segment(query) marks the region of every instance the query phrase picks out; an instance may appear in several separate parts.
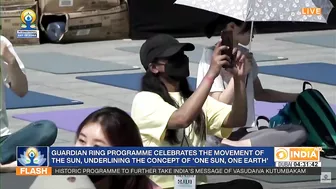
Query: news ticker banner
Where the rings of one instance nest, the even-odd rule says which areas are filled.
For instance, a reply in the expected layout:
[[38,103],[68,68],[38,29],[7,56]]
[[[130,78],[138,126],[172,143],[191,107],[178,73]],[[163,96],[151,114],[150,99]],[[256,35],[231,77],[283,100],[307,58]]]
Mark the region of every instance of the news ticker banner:
[[91,168],[82,168],[84,167],[76,168],[71,168],[63,167],[65,168],[57,167],[52,167],[51,170],[50,175],[321,175],[321,167],[310,167],[294,168],[286,167],[282,168],[278,167],[272,168],[258,168],[254,167],[250,168],[203,168],[185,168],[187,167],[179,168],[156,167],[152,168],[105,168],[107,167],[99,168],[95,167]]
[[[305,174],[312,174],[321,169],[320,154],[321,148],[309,147],[276,148],[266,147],[262,148],[250,147],[241,147],[237,148],[223,147],[142,147],[138,148],[122,147],[44,147],[17,147],[17,175],[34,175],[34,172],[44,170],[44,174],[51,175],[52,173],[56,174],[56,170],[61,170],[67,168],[74,170],[86,170],[95,169],[99,170],[105,168],[113,171],[113,168],[120,171],[127,170],[133,174],[141,170],[155,170],[159,172],[159,168],[167,170],[167,174],[177,174],[174,170],[182,169],[195,171],[209,168],[221,170],[223,171],[215,174],[233,174],[231,173],[225,173],[230,167],[232,171],[241,169],[252,170],[264,170],[265,174],[270,174],[265,172],[273,169],[269,168],[291,168],[295,169],[302,168],[315,168],[313,169],[306,169]],[[162,173],[153,173],[157,175]]]

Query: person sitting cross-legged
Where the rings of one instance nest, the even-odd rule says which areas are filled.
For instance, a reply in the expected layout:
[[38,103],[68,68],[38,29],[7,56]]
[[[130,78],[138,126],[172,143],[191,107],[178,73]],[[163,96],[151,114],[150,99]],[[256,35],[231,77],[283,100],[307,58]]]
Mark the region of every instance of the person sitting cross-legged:
[[50,146],[55,142],[58,130],[56,126],[53,122],[44,120],[32,123],[20,130],[14,133],[11,133],[8,127],[9,125],[6,111],[5,94],[5,83],[17,96],[24,97],[28,91],[28,81],[24,69],[24,65],[16,53],[10,41],[2,35],[1,38],[1,52],[0,75],[0,153],[0,172],[10,172],[15,171],[16,163],[16,146]]

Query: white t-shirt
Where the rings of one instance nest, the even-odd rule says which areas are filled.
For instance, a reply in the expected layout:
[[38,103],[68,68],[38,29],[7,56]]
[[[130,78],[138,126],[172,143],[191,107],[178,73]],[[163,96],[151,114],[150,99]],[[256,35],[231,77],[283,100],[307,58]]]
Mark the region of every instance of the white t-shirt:
[[[245,126],[246,127],[251,127],[255,126],[255,119],[254,98],[254,80],[257,78],[258,74],[258,67],[255,60],[253,58],[252,65],[252,70],[249,76],[246,90],[247,92],[247,99],[248,113],[247,122]],[[197,87],[198,87],[208,71],[209,70],[212,56],[214,47],[208,47],[203,49],[203,52],[202,57],[200,61],[198,69],[197,82]],[[222,92],[228,84],[232,76],[232,75],[223,69],[222,69],[218,77],[216,78],[215,79],[210,92]],[[240,46],[239,49],[242,53],[248,53],[248,49],[245,48]]]
[[[9,129],[8,128],[8,120],[6,111],[5,94],[5,84],[7,84],[7,68],[8,64],[1,59],[0,68],[0,98],[1,102],[0,105],[0,136],[6,136],[10,134],[11,134]],[[18,63],[22,71],[25,73],[24,68],[24,66],[22,62],[19,58],[12,45],[10,41],[5,37],[1,35],[1,47],[7,46],[12,54],[15,56]]]

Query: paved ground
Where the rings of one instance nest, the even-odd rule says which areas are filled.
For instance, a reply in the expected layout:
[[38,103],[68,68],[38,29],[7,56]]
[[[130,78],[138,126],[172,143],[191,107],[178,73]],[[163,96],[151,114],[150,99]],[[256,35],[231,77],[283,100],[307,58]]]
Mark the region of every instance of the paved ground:
[[[29,109],[10,110],[8,113],[11,128],[13,132],[25,126],[28,122],[23,121],[12,118],[12,115],[21,113],[40,112],[55,110],[85,108],[83,107],[116,106],[130,112],[132,100],[136,92],[119,88],[92,83],[75,79],[76,74],[70,75],[57,75],[30,70],[27,71],[30,86],[30,90],[72,99],[83,101],[83,105],[68,106],[60,107],[49,107]],[[274,40],[277,37],[318,33],[322,35],[326,33],[335,33],[336,31],[329,31],[271,34],[256,35],[252,47],[254,51],[256,51],[278,56],[288,57],[290,59],[285,61],[265,62],[261,65],[289,64],[301,62],[312,62],[316,61],[336,64],[336,49],[312,46]],[[138,54],[121,51],[114,49],[117,47],[141,45],[143,41],[120,40],[110,41],[68,44],[66,45],[48,44],[33,46],[17,47],[18,53],[57,52],[103,60],[111,61],[136,66],[141,66]],[[279,77],[266,75],[260,75],[263,86],[269,88],[292,92],[299,92],[302,87],[302,81]],[[6,174],[1,176],[1,189],[5,189],[28,188],[33,179],[27,178],[17,178],[11,174]],[[336,186],[335,179],[332,184],[322,184],[318,181],[309,183],[279,184],[262,183],[267,188],[324,188]],[[336,104],[336,86],[313,83],[315,88],[320,89],[330,103]],[[59,130],[59,135],[55,145],[60,146],[72,145],[74,140],[74,133],[62,130]],[[216,42],[216,38],[211,39],[203,38],[187,38],[179,41],[186,41],[206,45],[211,45]],[[210,181],[217,182],[233,179],[238,177],[211,177]],[[116,74],[125,73],[134,73],[134,71],[120,72],[84,74],[79,75]],[[197,64],[190,64],[191,72],[191,76],[196,76],[197,68]],[[317,72],[320,70],[316,70],[316,74],[324,74]],[[144,70],[137,70],[139,72]]]

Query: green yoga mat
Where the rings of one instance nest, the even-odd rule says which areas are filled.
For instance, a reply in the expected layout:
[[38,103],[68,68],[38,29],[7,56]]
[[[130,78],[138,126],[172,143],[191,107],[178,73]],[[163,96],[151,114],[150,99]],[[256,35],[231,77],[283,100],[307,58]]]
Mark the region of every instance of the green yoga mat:
[[[199,45],[195,45],[195,49],[194,51],[186,52],[186,55],[188,55],[190,62],[195,63],[199,63],[199,62],[201,59],[203,52],[203,48],[205,48],[205,46]],[[253,52],[255,60],[258,62],[275,61],[283,60],[287,60],[288,58],[283,57],[279,57],[265,54],[256,52]],[[139,53],[140,49],[140,46],[133,46],[131,47],[123,47],[115,48],[122,51],[123,51],[135,53]]]
[[132,66],[110,62],[108,61],[102,61],[94,59],[87,58],[79,56],[76,56],[53,52],[48,52],[46,53],[19,53],[20,58],[24,63],[26,68],[29,69],[56,74],[70,74],[81,73],[100,72],[113,71],[132,70],[141,69],[136,66]]
[[[270,183],[288,183],[301,182],[320,181],[320,175],[304,175],[300,176],[286,175],[277,176],[265,175],[257,175],[259,176],[254,175],[252,176],[243,176],[246,177],[253,179]],[[331,179],[336,179],[336,160],[334,159],[329,159],[321,158],[322,166],[322,172],[331,172]]]
[[329,48],[336,48],[336,35],[335,33],[333,34],[324,34],[316,35],[302,36],[288,37],[280,38],[276,38],[276,40],[278,40],[296,43],[306,44],[311,45],[324,47]]

